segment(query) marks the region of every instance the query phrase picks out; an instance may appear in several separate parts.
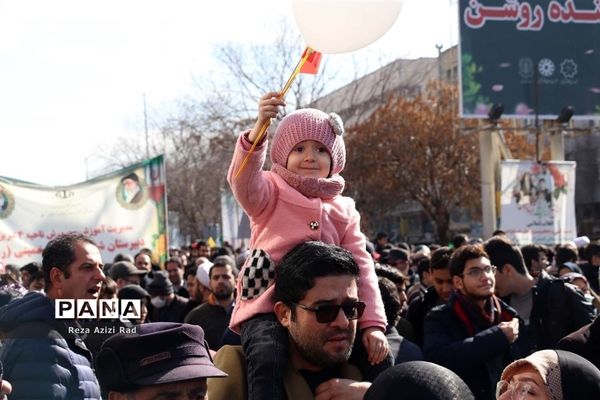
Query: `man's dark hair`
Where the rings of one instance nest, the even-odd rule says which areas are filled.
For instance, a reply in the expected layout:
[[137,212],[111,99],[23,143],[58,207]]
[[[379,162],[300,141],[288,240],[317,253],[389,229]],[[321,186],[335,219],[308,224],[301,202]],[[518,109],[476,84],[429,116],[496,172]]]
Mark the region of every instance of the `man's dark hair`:
[[591,242],[585,247],[585,256],[586,260],[590,263],[592,262],[592,258],[593,256],[600,257],[600,240],[595,241]]
[[296,303],[303,299],[307,291],[314,287],[315,279],[319,277],[346,275],[352,275],[358,279],[359,268],[350,252],[338,246],[330,245],[317,241],[308,241],[297,246],[285,255],[281,261],[276,271],[274,301],[281,301],[295,310],[292,303]]
[[459,276],[463,274],[466,262],[472,259],[477,259],[483,257],[489,258],[482,245],[464,245],[454,251],[450,259],[449,267],[451,276]]
[[190,248],[198,248],[202,246],[208,246],[207,242],[202,240],[199,240],[191,244]]
[[166,269],[166,265],[170,263],[176,263],[179,269],[183,269],[184,267],[182,261],[180,257],[175,256],[170,258],[165,262],[165,267]]
[[448,269],[451,256],[454,250],[447,246],[442,246],[444,247],[440,247],[432,252],[430,262],[430,270],[437,270]]
[[531,271],[532,263],[531,265],[532,260],[538,260],[540,252],[545,254],[547,250],[546,246],[539,244],[530,244],[521,247],[521,252],[527,269]]
[[387,321],[389,325],[395,326],[398,320],[401,308],[401,303],[396,285],[390,280],[384,277],[380,276],[378,279],[378,283],[383,303]]
[[387,238],[389,237],[387,233],[385,232],[378,232],[376,236],[376,239],[374,240],[384,239],[382,238]]
[[422,257],[418,262],[417,265],[417,273],[421,282],[423,281],[423,275],[424,273],[429,271],[430,269],[430,259],[426,257]]
[[463,245],[467,244],[468,240],[468,239],[467,235],[463,234],[457,234],[452,240],[452,244],[454,249],[457,249]]
[[492,236],[506,236],[506,232],[500,229],[496,229],[498,230],[493,231]]
[[34,261],[27,264],[20,268],[21,271],[25,271],[29,273],[31,275],[35,274],[37,272],[42,270],[42,264]]
[[227,255],[223,255],[216,257],[213,261],[213,265],[210,267],[209,272],[209,278],[212,278],[212,271],[214,267],[225,267],[229,266],[231,269],[232,275],[236,278],[239,272],[239,271],[236,266],[235,262],[232,257],[231,257]]
[[561,266],[567,262],[571,262],[576,263],[578,258],[578,254],[576,248],[573,246],[565,244],[560,245],[556,246],[555,259],[555,266]]
[[397,269],[393,267],[387,265],[381,264],[375,264],[375,272],[378,277],[382,277],[386,278],[394,283],[394,284],[399,285],[404,284],[402,283],[407,282],[408,278]]
[[111,278],[108,276],[106,276],[101,286],[98,297],[100,299],[111,299],[117,295],[118,289],[117,283]]
[[130,254],[123,253],[119,253],[115,255],[113,259],[113,263],[116,263],[122,261],[134,262],[134,258],[129,255]]
[[218,247],[214,253],[213,257],[224,256],[233,256],[234,254],[234,252],[228,247]]
[[70,232],[61,235],[48,242],[42,253],[42,268],[44,275],[46,290],[52,286],[50,278],[50,272],[53,267],[59,268],[64,274],[66,278],[70,278],[70,272],[68,266],[74,262],[76,257],[75,252],[75,248],[79,242],[86,242],[91,244],[97,246],[95,242],[89,237],[78,232]]
[[497,267],[499,271],[502,271],[504,265],[508,264],[512,265],[517,272],[525,276],[527,272],[525,265],[520,249],[511,243],[508,238],[501,236],[494,236],[484,243],[485,250],[489,256],[491,263]]
[[187,279],[189,275],[194,275],[195,277],[197,270],[197,266],[193,265],[189,265],[185,267],[184,275],[184,279],[188,280]]

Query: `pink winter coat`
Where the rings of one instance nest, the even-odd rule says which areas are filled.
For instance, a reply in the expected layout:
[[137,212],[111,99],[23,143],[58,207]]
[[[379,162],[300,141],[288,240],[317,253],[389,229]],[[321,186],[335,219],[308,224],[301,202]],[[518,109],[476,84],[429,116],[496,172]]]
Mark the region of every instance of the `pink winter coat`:
[[[243,133],[238,139],[228,174],[228,181],[235,197],[250,218],[251,234],[250,249],[264,249],[276,266],[284,255],[300,243],[317,240],[325,243],[339,245],[352,253],[360,269],[359,276],[359,298],[368,305],[359,323],[359,328],[378,327],[384,331],[386,327],[386,318],[372,259],[366,250],[366,240],[360,229],[360,216],[351,198],[339,195],[332,199],[308,198],[289,185],[276,173],[262,170],[266,155],[267,143],[258,144],[245,168],[237,178],[233,178],[250,147]],[[242,299],[242,278],[248,265],[244,265],[237,282],[238,297],[229,326],[238,333],[240,324],[260,313],[272,313],[274,305],[273,296],[275,287],[271,285],[260,296],[250,299]]]

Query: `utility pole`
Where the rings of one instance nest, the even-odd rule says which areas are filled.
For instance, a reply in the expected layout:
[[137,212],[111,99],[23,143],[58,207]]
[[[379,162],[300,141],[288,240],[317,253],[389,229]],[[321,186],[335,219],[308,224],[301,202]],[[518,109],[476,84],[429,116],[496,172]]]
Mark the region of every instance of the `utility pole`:
[[439,44],[436,44],[435,46],[438,52],[438,77],[439,81],[442,81],[443,79],[443,73],[441,56],[442,52],[440,51],[443,49],[443,45]]
[[144,92],[143,97],[143,101],[144,121],[145,135],[146,155],[146,159],[149,159],[149,139],[148,135],[147,116],[146,99],[146,95]]

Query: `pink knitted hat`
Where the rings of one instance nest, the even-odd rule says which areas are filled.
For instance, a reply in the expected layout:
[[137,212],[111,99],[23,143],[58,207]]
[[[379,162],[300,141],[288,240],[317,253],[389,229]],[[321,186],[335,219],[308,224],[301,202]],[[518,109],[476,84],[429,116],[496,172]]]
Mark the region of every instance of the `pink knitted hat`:
[[342,120],[337,114],[333,113],[328,114],[316,109],[302,109],[293,112],[284,117],[279,124],[272,140],[270,157],[272,162],[286,168],[288,156],[292,150],[298,143],[308,140],[313,140],[321,143],[328,149],[332,162],[331,175],[339,174],[343,169],[345,165],[346,154],[344,142],[342,137],[344,132]]

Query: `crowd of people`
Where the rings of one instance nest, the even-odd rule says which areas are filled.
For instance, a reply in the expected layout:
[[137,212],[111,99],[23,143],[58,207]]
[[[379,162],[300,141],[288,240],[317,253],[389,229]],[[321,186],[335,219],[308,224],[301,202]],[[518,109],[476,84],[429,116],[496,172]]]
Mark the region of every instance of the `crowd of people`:
[[[360,216],[352,199],[342,195],[346,181],[339,175],[347,162],[341,117],[312,109],[296,110],[280,120],[270,146],[271,170],[264,170],[268,145],[266,128],[286,104],[279,93],[271,92],[259,99],[259,115],[253,128],[239,134],[227,179],[234,196],[250,220],[251,236],[248,248],[212,247],[200,240],[185,248],[171,249],[167,260],[160,265],[150,248],[104,261],[94,241],[78,232],[63,234],[46,244],[40,263],[4,267],[0,314],[0,357],[4,370],[1,390],[12,399],[78,399],[177,400],[192,399],[231,400],[478,399],[541,399],[564,400],[600,398],[599,277],[600,241],[559,244],[553,248],[537,244],[518,247],[499,231],[485,241],[457,235],[452,242],[438,245],[395,243],[383,232],[369,242],[361,231]],[[62,299],[79,301],[100,299],[139,302],[139,314],[120,319],[57,318],[55,309]]]
[[[484,242],[459,235],[447,246],[391,243],[383,232],[365,246],[373,262],[387,323],[384,331],[392,364],[374,368],[362,343],[360,321],[369,305],[360,294],[360,268],[350,251],[318,241],[307,241],[287,252],[278,264],[273,296],[273,315],[266,318],[280,329],[287,344],[282,351],[281,398],[291,399],[539,399],[591,399],[600,394],[600,340],[597,296],[593,286],[599,284],[600,240],[578,248],[572,242],[551,248],[541,245],[516,246],[501,232]],[[12,399],[151,399],[168,392],[177,399],[249,399],[248,359],[239,334],[229,328],[232,313],[239,296],[235,284],[240,269],[251,256],[246,249],[211,248],[202,240],[186,248],[172,249],[164,266],[154,264],[148,249],[134,255],[120,254],[105,264],[92,239],[74,232],[49,241],[40,264],[6,265],[2,276],[0,322],[2,341],[0,356],[4,371],[2,389]],[[141,299],[142,312],[138,320],[56,320],[53,302],[58,299],[111,299]],[[31,285],[41,273],[43,287]],[[118,327],[98,334],[98,327]],[[258,334],[257,339],[273,341],[272,337]],[[119,326],[128,326],[127,333],[119,333]],[[258,375],[268,382],[274,377]]]

